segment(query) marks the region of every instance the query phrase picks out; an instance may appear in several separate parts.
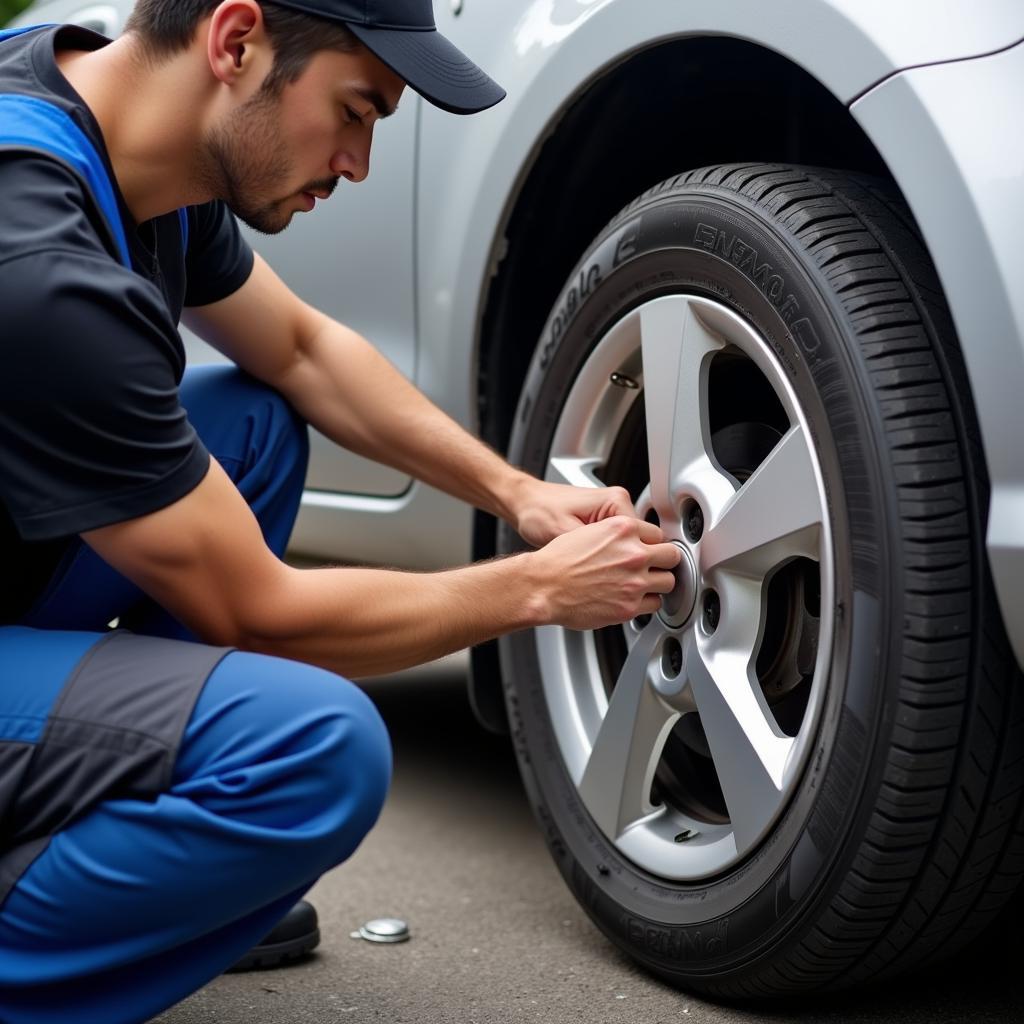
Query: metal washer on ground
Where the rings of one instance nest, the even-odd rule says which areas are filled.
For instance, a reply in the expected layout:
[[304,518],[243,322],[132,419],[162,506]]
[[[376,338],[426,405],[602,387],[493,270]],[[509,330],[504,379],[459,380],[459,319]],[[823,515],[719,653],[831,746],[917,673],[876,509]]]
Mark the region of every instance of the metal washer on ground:
[[383,943],[397,943],[406,941],[411,937],[407,923],[399,919],[393,918],[373,919],[361,926],[358,930],[351,933],[351,938],[361,938],[370,942]]

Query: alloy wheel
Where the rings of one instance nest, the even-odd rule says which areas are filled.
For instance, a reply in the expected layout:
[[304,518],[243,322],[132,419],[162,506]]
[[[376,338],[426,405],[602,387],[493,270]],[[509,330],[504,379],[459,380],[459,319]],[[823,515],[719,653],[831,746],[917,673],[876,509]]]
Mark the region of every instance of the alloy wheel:
[[639,868],[665,879],[693,881],[711,878],[750,854],[770,830],[791,797],[813,744],[830,666],[834,572],[825,488],[808,426],[785,372],[767,341],[743,318],[713,299],[679,294],[656,298],[626,313],[600,340],[576,375],[554,432],[546,479],[591,487],[622,483],[632,490],[639,514],[657,523],[682,552],[676,587],[657,614],[622,626],[586,634],[550,626],[536,631],[543,686],[558,747],[583,804],[602,833]]

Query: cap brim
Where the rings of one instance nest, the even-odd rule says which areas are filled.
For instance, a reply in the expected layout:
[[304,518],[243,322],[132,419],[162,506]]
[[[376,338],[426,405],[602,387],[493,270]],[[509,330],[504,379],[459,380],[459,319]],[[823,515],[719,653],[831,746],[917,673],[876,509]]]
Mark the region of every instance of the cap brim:
[[348,22],[347,26],[363,44],[412,88],[435,106],[456,114],[471,114],[487,109],[505,98],[506,92],[450,42],[436,30],[422,31],[373,28]]

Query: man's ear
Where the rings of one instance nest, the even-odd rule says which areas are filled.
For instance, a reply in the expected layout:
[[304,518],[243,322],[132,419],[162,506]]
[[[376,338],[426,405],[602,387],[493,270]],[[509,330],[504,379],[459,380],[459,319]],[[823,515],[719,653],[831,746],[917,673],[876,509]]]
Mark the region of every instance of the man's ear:
[[254,75],[261,80],[272,63],[272,51],[264,26],[262,12],[256,0],[223,0],[210,15],[207,39],[207,56],[211,70],[217,79],[229,85]]

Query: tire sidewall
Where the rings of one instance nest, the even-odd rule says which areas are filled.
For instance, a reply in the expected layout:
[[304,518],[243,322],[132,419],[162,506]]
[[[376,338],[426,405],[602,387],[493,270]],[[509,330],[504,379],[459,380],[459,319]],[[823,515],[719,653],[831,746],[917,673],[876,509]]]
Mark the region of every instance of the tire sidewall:
[[[572,383],[586,359],[611,326],[636,307],[659,296],[684,293],[716,300],[744,318],[766,341],[789,380],[806,418],[825,484],[835,563],[834,641],[824,703],[802,780],[769,837],[742,864],[703,884],[666,884],[628,862],[592,823],[565,769],[548,716],[532,632],[503,639],[501,656],[512,730],[526,786],[556,861],[585,909],[614,941],[657,970],[693,978],[712,973],[718,979],[780,945],[838,877],[873,806],[880,772],[871,753],[891,723],[886,709],[893,624],[900,621],[892,581],[882,569],[899,553],[888,471],[880,459],[882,428],[852,327],[813,260],[783,228],[748,201],[723,187],[666,185],[665,194],[649,194],[613,222],[578,265],[547,322],[524,385],[512,433],[509,460],[543,477],[552,435]],[[501,551],[522,550],[522,542],[505,526],[498,536]]]

